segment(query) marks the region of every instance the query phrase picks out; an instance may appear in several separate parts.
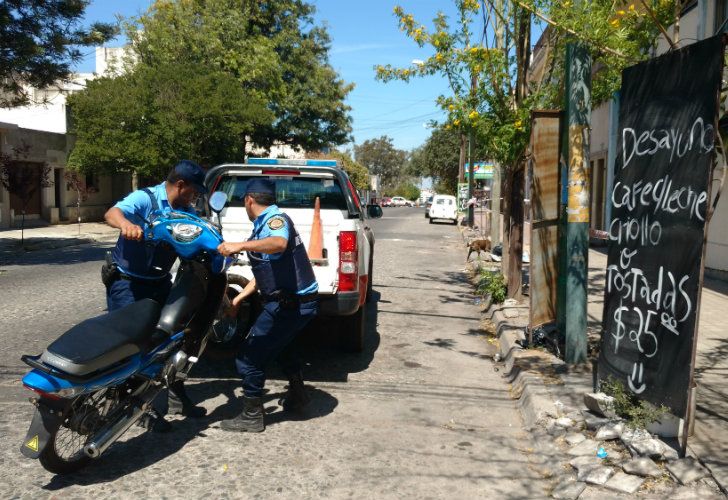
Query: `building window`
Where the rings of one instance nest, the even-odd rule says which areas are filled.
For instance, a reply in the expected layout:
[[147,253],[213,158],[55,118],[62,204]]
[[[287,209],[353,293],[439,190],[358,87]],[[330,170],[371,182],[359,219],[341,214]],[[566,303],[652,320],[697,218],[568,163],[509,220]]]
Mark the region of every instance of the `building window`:
[[85,185],[86,189],[97,189],[98,180],[96,175],[92,174],[93,173],[89,173],[85,175]]

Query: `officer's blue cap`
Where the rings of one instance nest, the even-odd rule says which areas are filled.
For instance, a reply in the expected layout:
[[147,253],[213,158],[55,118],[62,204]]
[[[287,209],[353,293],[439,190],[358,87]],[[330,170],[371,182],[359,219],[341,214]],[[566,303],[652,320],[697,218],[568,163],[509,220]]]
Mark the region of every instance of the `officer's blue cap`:
[[274,196],[275,196],[276,192],[275,183],[268,179],[256,178],[251,180],[247,184],[245,192],[246,195],[252,193],[268,194]]
[[205,174],[202,168],[196,163],[190,160],[182,160],[174,167],[174,171],[179,179],[181,179],[190,184],[201,194],[207,193],[207,189],[204,184]]

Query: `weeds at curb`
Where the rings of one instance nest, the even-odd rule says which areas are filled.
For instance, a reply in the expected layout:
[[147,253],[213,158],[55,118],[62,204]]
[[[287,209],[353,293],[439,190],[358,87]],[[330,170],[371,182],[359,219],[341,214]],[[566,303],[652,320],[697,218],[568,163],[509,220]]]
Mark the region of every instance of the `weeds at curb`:
[[624,418],[628,426],[632,428],[646,428],[650,423],[659,422],[667,414],[668,410],[663,404],[658,408],[644,401],[639,400],[636,396],[627,390],[622,382],[609,376],[608,379],[601,382],[601,390],[606,394],[614,398],[613,409],[620,417]]

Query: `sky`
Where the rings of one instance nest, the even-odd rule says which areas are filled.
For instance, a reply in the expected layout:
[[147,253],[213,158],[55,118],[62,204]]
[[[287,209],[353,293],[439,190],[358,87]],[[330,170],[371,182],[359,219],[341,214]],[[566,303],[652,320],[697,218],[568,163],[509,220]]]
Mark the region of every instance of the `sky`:
[[[353,120],[353,136],[356,144],[385,135],[391,137],[396,148],[410,150],[424,143],[431,133],[427,123],[431,120],[443,120],[445,116],[434,103],[438,95],[449,93],[445,79],[433,76],[413,80],[408,83],[398,82],[383,83],[375,80],[374,65],[379,64],[391,64],[398,67],[407,66],[414,60],[427,58],[432,52],[421,49],[403,33],[399,31],[393,9],[396,4],[400,5],[418,21],[429,27],[439,9],[450,15],[456,14],[452,0],[372,0],[364,1],[342,0],[320,0],[311,2],[317,7],[316,20],[317,24],[326,26],[331,38],[330,63],[344,81],[356,84],[347,100]],[[149,0],[92,0],[86,11],[86,21],[114,22],[116,14],[127,18],[144,12],[153,1]],[[75,69],[80,72],[94,72],[94,50],[89,50],[84,59]],[[126,40],[119,38],[106,44],[112,47],[122,46]],[[351,143],[341,147],[345,149],[353,147]]]

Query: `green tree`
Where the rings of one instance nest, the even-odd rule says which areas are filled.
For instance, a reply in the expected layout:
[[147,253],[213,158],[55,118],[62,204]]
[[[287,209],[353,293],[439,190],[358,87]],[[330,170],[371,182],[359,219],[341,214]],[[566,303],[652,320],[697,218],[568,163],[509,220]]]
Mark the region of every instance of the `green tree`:
[[165,64],[154,68],[141,65],[132,72],[116,77],[105,77],[90,81],[84,91],[69,96],[68,103],[71,110],[71,132],[77,137],[68,162],[70,167],[83,171],[105,172],[130,171],[157,178],[164,176],[172,165],[182,158],[192,159],[208,167],[220,163],[244,157],[244,142],[241,138],[253,131],[257,124],[266,123],[271,119],[271,114],[261,99],[246,94],[235,78],[222,71],[211,71],[206,66],[187,64]]
[[365,141],[362,144],[355,146],[355,156],[357,161],[368,169],[371,174],[381,176],[381,182],[384,189],[393,187],[402,174],[407,158],[407,153],[394,147],[391,137],[385,136]]
[[536,16],[544,25],[548,25],[547,38],[550,49],[546,81],[535,82],[535,86],[542,88],[544,92],[538,105],[550,107],[562,105],[562,94],[564,47],[567,42],[581,41],[589,48],[593,62],[592,91],[592,101],[595,106],[609,99],[621,87],[621,70],[649,58],[660,37],[667,39],[669,45],[675,46],[679,38],[679,31],[672,37],[667,35],[665,27],[678,20],[682,9],[690,2],[685,0],[666,0],[630,2],[616,2],[605,0],[582,1],[576,0],[518,0],[522,5]]
[[114,25],[94,22],[87,30],[80,27],[89,0],[3,0],[0,5],[0,107],[9,107],[27,105],[30,99],[25,84],[38,88],[45,88],[69,77],[71,66],[82,58],[81,48],[102,44],[113,37],[117,31]]
[[351,129],[350,108],[343,103],[353,86],[344,83],[330,65],[328,59],[330,40],[325,29],[314,24],[314,7],[302,0],[157,0],[147,13],[127,23],[126,27],[139,63],[153,67],[174,62],[185,62],[208,66],[213,70],[228,73],[238,80],[247,95],[264,100],[273,114],[273,119],[255,128],[250,135],[256,144],[267,147],[278,141],[309,150],[319,150],[348,141]]
[[369,176],[369,171],[362,165],[354,160],[351,156],[349,151],[342,151],[334,150],[327,153],[314,153],[307,156],[314,159],[331,159],[338,160],[341,166],[346,172],[355,188],[359,190],[366,190],[370,189]]
[[366,190],[370,189],[370,177],[369,172],[366,167],[355,161],[348,152],[332,151],[327,156],[334,159],[338,159],[342,164],[343,169],[346,171],[356,189],[361,190]]
[[[387,65],[375,67],[378,78],[383,81],[398,80],[408,82],[414,78],[440,75],[448,81],[451,94],[438,96],[437,103],[449,115],[444,129],[453,128],[459,132],[459,166],[465,162],[465,137],[479,145],[487,154],[486,158],[496,161],[505,174],[504,213],[504,272],[514,285],[508,288],[513,297],[520,293],[522,234],[523,220],[521,216],[522,196],[511,196],[511,187],[522,177],[525,163],[525,150],[529,134],[527,127],[530,104],[526,90],[526,72],[530,55],[531,18],[528,11],[515,2],[498,2],[510,6],[508,13],[493,6],[490,13],[478,0],[454,0],[458,13],[457,20],[452,24],[443,12],[438,12],[430,30],[397,5],[394,10],[400,29],[420,47],[432,49],[432,55],[423,61],[404,68],[398,68]],[[482,33],[475,33],[476,19],[482,17],[483,21]],[[463,170],[459,167],[459,178],[463,179]],[[509,261],[515,261],[519,265],[509,266]],[[509,258],[509,246],[515,250]],[[515,238],[510,238],[513,227]]]
[[[438,187],[438,192],[456,193],[459,165],[459,155],[460,133],[454,128],[441,125],[434,128],[430,136],[422,146],[413,151],[410,160],[410,170],[412,174],[422,177],[433,177]],[[477,149],[471,154],[478,160],[487,159],[489,154],[483,146],[483,141],[479,141]]]

